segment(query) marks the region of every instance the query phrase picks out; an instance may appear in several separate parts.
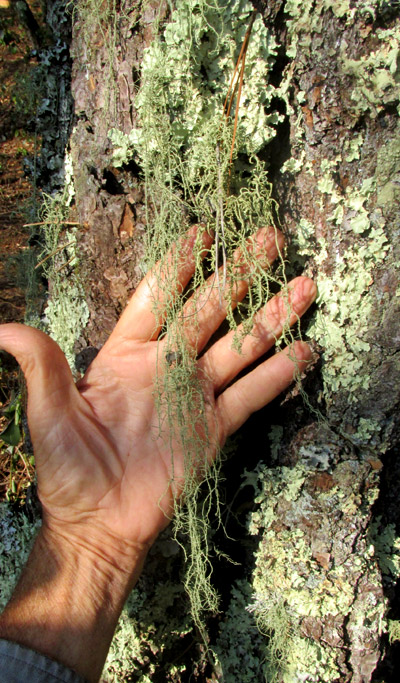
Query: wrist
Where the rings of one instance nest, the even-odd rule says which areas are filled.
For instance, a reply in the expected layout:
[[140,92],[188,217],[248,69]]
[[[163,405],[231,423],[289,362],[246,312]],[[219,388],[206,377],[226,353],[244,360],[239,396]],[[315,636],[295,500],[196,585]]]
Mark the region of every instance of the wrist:
[[76,556],[88,571],[96,571],[99,579],[103,574],[107,581],[111,579],[122,586],[126,584],[128,591],[130,585],[135,583],[139,575],[151,544],[140,543],[113,535],[100,524],[91,521],[79,522],[65,522],[56,520],[45,514],[43,524],[37,539],[47,547],[57,553],[67,565]]
[[117,539],[103,536],[103,546],[100,542],[100,532],[95,527],[76,525],[72,529],[67,526],[45,522],[36,539],[33,549],[13,597],[0,618],[0,636],[31,648],[73,669],[89,681],[97,681],[100,676],[117,621],[126,598],[139,575],[148,549],[130,543],[124,544]]

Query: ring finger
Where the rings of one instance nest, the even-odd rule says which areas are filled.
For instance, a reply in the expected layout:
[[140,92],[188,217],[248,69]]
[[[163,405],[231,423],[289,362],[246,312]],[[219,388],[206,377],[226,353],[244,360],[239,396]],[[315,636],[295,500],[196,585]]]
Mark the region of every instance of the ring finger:
[[[184,306],[183,315],[178,322],[184,324],[184,335],[190,346],[196,353],[200,353],[208,341],[226,317],[228,307],[234,308],[245,296],[249,287],[249,283],[257,268],[268,268],[276,258],[283,248],[284,240],[282,233],[273,227],[260,229],[247,243],[245,248],[240,248],[235,251],[231,267],[227,269],[232,274],[227,276],[225,283],[223,269],[219,269],[219,278],[214,275],[207,279],[206,285],[202,290],[192,296]],[[254,254],[256,258],[256,264],[254,267]]]

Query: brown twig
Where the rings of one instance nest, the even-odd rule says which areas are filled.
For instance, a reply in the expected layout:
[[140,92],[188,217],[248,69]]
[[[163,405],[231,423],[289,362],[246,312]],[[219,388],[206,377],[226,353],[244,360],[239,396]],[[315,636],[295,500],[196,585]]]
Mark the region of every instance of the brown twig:
[[[237,97],[235,111],[234,125],[229,162],[229,176],[230,174],[237,129],[239,108],[244,76],[245,60],[251,32],[257,12],[256,10],[253,10],[251,17],[235,67],[234,71],[228,90],[223,109],[223,117],[227,120],[230,115],[236,91],[237,89]],[[238,79],[236,77],[239,72]]]
[[61,265],[58,269],[54,271],[54,274],[57,274],[63,269],[72,263],[76,258],[76,256],[74,255],[65,263]]
[[[253,10],[245,35],[226,96],[223,108],[222,119],[228,120],[230,116],[236,92],[237,93],[234,122],[228,169],[228,180],[226,194],[229,195],[232,164],[238,121],[239,109],[244,77],[245,60],[251,32],[257,11]],[[219,142],[217,141],[216,152],[218,175],[218,205],[215,236],[215,275],[216,285],[219,291],[219,302],[222,307],[222,299],[219,274],[219,265],[218,263],[220,242],[222,251],[222,266],[223,278],[222,291],[225,291],[226,281],[227,256],[226,252],[225,235],[222,177],[221,171],[220,148]]]
[[50,253],[39,262],[35,267],[36,270],[38,268],[50,258],[56,255],[68,247],[74,245],[76,241],[72,241],[70,242],[62,245]]
[[56,225],[77,226],[81,226],[82,224],[78,222],[60,221],[55,220],[53,221],[47,220],[49,221],[44,221],[40,222],[24,224],[22,227],[32,227],[36,226],[49,225],[53,224]]

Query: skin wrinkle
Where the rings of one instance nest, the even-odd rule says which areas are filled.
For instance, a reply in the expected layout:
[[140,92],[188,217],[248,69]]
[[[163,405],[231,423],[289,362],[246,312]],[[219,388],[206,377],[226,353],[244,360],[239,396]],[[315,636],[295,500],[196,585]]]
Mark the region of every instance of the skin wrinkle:
[[[84,550],[93,556],[105,562],[105,567],[101,564],[95,565],[97,569],[107,576],[107,566],[118,571],[122,571],[128,578],[131,572],[130,567],[132,552],[140,554],[149,550],[150,544],[129,543],[126,539],[126,554],[127,564],[121,561],[124,554],[124,549],[121,545],[117,537],[114,538],[114,552],[102,552],[106,547],[100,544],[94,547],[92,543],[89,543],[90,533],[83,536],[80,533],[73,535],[74,543],[74,548]],[[57,535],[64,542],[67,548],[71,543],[71,530],[61,523],[55,531],[50,523],[45,519],[44,524],[50,532]],[[103,531],[102,525],[91,525],[91,529],[94,534],[101,538]],[[77,522],[74,527],[79,530]],[[107,538],[112,541],[112,535]]]
[[[96,400],[99,395],[102,402],[103,398],[101,395],[101,388],[95,383],[91,383],[83,390],[90,395],[87,397],[83,394],[84,399],[90,412],[93,422],[98,421],[100,412],[103,412],[104,407],[102,405],[100,410],[96,405]],[[129,386],[126,392],[130,393],[130,398],[136,398],[137,406],[134,416],[140,416],[144,418],[148,411],[140,410],[141,405],[144,404],[150,391],[150,387],[147,386],[138,390],[129,391]],[[119,401],[118,406],[117,424],[123,422],[122,417],[125,416],[128,422],[132,416],[132,410]],[[118,393],[117,389],[113,390],[108,388],[108,393],[109,399],[112,399],[114,393],[118,398]],[[110,426],[106,428],[110,432],[111,425],[115,425],[115,420],[109,420]],[[148,422],[142,431],[147,431]],[[107,418],[105,418],[104,422],[108,422]]]

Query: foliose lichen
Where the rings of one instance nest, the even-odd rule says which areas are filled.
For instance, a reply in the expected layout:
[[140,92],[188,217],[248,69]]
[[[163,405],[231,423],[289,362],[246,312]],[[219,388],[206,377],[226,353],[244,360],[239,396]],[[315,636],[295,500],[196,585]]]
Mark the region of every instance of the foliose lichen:
[[41,524],[40,520],[33,522],[29,521],[24,513],[16,514],[6,502],[0,504],[0,572],[2,579],[0,586],[0,612],[4,609],[11,596],[17,582],[22,569],[26,562],[35,536]]
[[[394,101],[386,97],[398,99],[399,93],[399,87],[395,77],[398,66],[398,43],[399,33],[398,29],[378,30],[378,36],[385,44],[375,52],[364,56],[357,60],[347,59],[345,41],[341,46],[341,52],[343,68],[348,70],[349,75],[353,75],[356,81],[355,86],[356,90],[352,94],[355,109],[360,110],[359,108],[373,112],[382,106],[383,102],[379,102],[379,92],[385,101]],[[320,0],[316,3],[311,0],[288,0],[285,4],[285,13],[288,17],[286,24],[288,29],[287,54],[290,58],[296,58],[298,49],[304,52],[310,51],[313,33],[321,33],[323,16],[329,11],[347,27],[351,26],[357,18],[369,18],[374,20],[387,9],[391,9],[391,0],[361,0],[356,3],[352,3],[348,0]],[[361,99],[357,101],[356,91]],[[388,88],[391,93],[385,92]]]
[[394,620],[388,620],[388,627],[389,641],[391,645],[394,641],[396,641],[400,640],[400,621]]
[[44,328],[59,345],[65,354],[72,370],[75,369],[75,361],[74,346],[89,318],[89,310],[86,302],[84,288],[79,275],[79,266],[78,249],[79,231],[78,227],[70,226],[68,220],[68,212],[74,196],[74,190],[71,161],[67,153],[64,164],[65,182],[63,189],[52,197],[45,196],[42,210],[44,247],[40,256],[39,261],[50,284],[50,296],[46,307],[44,320],[30,319],[26,320],[27,324]]
[[[367,370],[364,366],[363,354],[369,350],[369,344],[365,337],[368,331],[368,320],[374,305],[374,298],[368,294],[374,278],[372,274],[375,268],[383,262],[389,248],[387,239],[383,230],[379,225],[368,230],[369,217],[363,208],[363,197],[361,192],[358,197],[355,193],[350,201],[357,202],[358,209],[349,220],[353,230],[367,229],[368,233],[358,243],[357,247],[353,246],[336,255],[334,269],[326,276],[321,269],[321,275],[318,280],[318,298],[317,303],[321,305],[308,331],[311,337],[317,340],[324,349],[324,364],[323,371],[325,399],[329,402],[338,389],[346,389],[350,402],[357,402],[357,390],[368,389],[370,380]],[[317,253],[317,259],[321,262],[329,258],[322,238]]]
[[[119,166],[136,153],[145,167],[152,162],[152,156],[157,153],[156,141],[148,138],[149,120],[149,102],[158,90],[160,98],[168,93],[168,110],[171,116],[171,134],[182,149],[190,149],[191,173],[195,176],[203,162],[205,141],[213,121],[221,122],[222,107],[233,72],[233,68],[247,29],[253,8],[249,0],[231,0],[227,2],[196,0],[182,0],[175,5],[171,18],[161,33],[161,40],[154,41],[145,51],[141,71],[141,87],[135,102],[141,124],[127,135],[115,129],[110,130],[109,136],[114,145],[114,163]],[[284,117],[274,110],[266,112],[277,89],[268,82],[268,75],[275,61],[277,50],[277,43],[258,15],[254,22],[246,57],[243,88],[239,110],[238,127],[239,153],[250,155],[259,151],[276,133],[275,126]]]
[[[376,627],[385,632],[385,601],[366,588],[363,609],[357,608],[357,600],[361,592],[358,578],[367,576],[371,585],[378,580],[379,572],[384,571],[393,583],[399,575],[399,545],[392,528],[383,529],[385,541],[381,542],[377,534],[366,532],[361,546],[355,520],[360,517],[362,500],[358,486],[358,463],[349,461],[341,463],[333,475],[328,474],[329,468],[323,461],[307,460],[293,467],[264,468],[260,473],[257,501],[259,507],[250,517],[249,532],[262,535],[256,555],[252,581],[253,597],[247,609],[254,615],[260,632],[266,636],[266,680],[293,683],[306,680],[317,683],[322,680],[333,681],[340,675],[341,654],[338,634],[348,619],[349,637],[365,639],[369,628],[376,637]],[[330,531],[330,514],[342,517],[343,541],[337,543]],[[327,474],[318,480],[325,483],[318,493],[309,487],[321,476],[321,466]],[[350,550],[356,541],[360,545],[357,553]],[[371,488],[370,495],[378,492],[376,481]]]
[[[165,680],[177,680],[173,677],[179,671],[186,671],[186,663],[180,660],[179,652],[180,644],[188,634],[192,634],[193,625],[189,615],[184,608],[186,597],[182,584],[176,578],[177,556],[179,556],[179,547],[171,537],[171,530],[167,529],[157,540],[151,551],[144,571],[137,585],[129,596],[119,620],[103,671],[102,680],[112,683],[117,683],[127,679],[145,683],[152,681],[154,676],[162,671]],[[160,584],[159,579],[160,570],[165,579]]]
[[346,51],[348,47],[345,41],[341,42],[340,61],[343,73],[349,76],[354,84],[351,94],[351,99],[353,103],[353,108],[356,114],[367,112],[374,117],[388,105],[397,103],[400,115],[400,83],[398,77],[400,69],[400,27],[385,29],[376,29],[376,36],[379,41],[378,47],[357,59],[347,57]]
[[236,582],[232,587],[230,602],[220,626],[217,640],[213,651],[218,660],[216,668],[224,683],[262,683],[265,679],[265,638],[259,631],[254,616],[247,608],[251,600],[251,584],[244,579]]
[[[320,207],[328,225],[335,229],[337,247],[334,254],[327,249],[328,242],[324,236],[316,238],[314,225],[306,218],[300,219],[297,232],[292,239],[298,254],[312,258],[319,269],[318,282],[318,309],[307,333],[323,347],[324,362],[322,372],[324,383],[324,396],[329,404],[340,389],[347,391],[349,402],[357,402],[359,389],[367,390],[371,381],[363,360],[370,347],[368,336],[371,313],[376,305],[375,296],[371,288],[374,281],[374,272],[384,261],[390,249],[385,230],[385,218],[380,206],[371,209],[373,196],[379,195],[383,199],[381,185],[383,181],[379,173],[379,160],[377,174],[348,186],[344,192],[339,188],[336,178],[343,157],[338,154],[333,160],[322,160],[317,185],[320,195]],[[358,135],[346,149],[353,160],[362,148],[362,139]],[[394,192],[393,177],[388,178],[386,173],[384,182],[387,191]],[[386,149],[386,157],[392,159],[398,152]]]
[[[317,45],[329,16],[344,29],[339,51],[332,55],[337,71],[337,94],[344,93],[345,103],[342,109],[348,118],[349,128],[334,151],[326,146],[327,155],[322,157],[309,147],[304,119],[306,106],[314,107],[311,95],[301,90],[291,99],[288,111],[293,123],[293,154],[281,168],[282,177],[302,172],[302,184],[315,178],[316,189],[314,201],[318,202],[316,225],[306,217],[300,217],[292,237],[293,251],[318,270],[318,308],[308,330],[309,337],[316,340],[322,350],[323,397],[329,411],[340,392],[353,407],[371,386],[371,366],[364,361],[372,351],[371,334],[373,315],[380,303],[374,285],[376,274],[394,251],[390,244],[388,214],[398,198],[399,150],[396,134],[377,152],[375,169],[368,162],[366,127],[353,131],[353,126],[364,117],[371,122],[388,107],[399,106],[400,97],[399,76],[400,25],[389,21],[390,27],[371,32],[370,20],[374,21],[387,9],[392,11],[387,2],[361,2],[351,6],[348,1],[329,3],[300,3],[295,1],[286,3],[285,10],[289,16],[289,56],[307,57],[314,39]],[[385,445],[379,442],[380,422],[363,416],[355,427],[354,442],[357,446],[367,445],[383,449]],[[362,39],[354,58],[350,48],[351,28],[358,19]],[[358,174],[358,161],[369,168],[369,176]],[[320,113],[316,107],[314,120],[319,121]],[[288,68],[287,79],[292,74]]]

